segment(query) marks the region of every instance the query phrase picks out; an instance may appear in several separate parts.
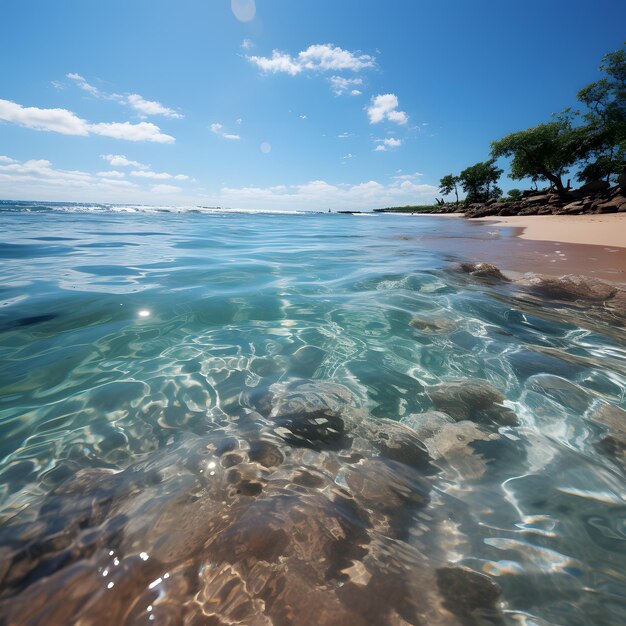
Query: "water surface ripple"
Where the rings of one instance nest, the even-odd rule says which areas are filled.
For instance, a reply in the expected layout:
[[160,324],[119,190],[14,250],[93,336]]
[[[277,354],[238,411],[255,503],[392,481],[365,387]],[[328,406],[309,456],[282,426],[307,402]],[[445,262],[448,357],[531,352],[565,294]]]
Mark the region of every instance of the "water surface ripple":
[[[0,576],[0,611],[9,623],[111,623],[210,624],[476,624],[606,626],[626,623],[626,494],[623,467],[598,444],[604,431],[594,415],[626,408],[626,343],[621,325],[576,306],[530,299],[510,284],[481,282],[450,270],[454,258],[437,246],[438,238],[462,238],[471,228],[461,219],[391,216],[212,214],[47,208],[4,205],[0,215]],[[447,409],[440,397],[466,378],[485,381],[506,397],[496,408],[517,420],[474,423],[466,415],[453,443],[435,434],[425,442],[435,466],[409,461],[379,444],[394,421],[414,427],[424,441],[422,413]],[[501,587],[497,614],[459,593],[457,607],[441,588],[455,579],[450,564],[483,574]],[[312,397],[324,407],[307,428],[293,421]],[[67,595],[83,585],[85,595],[76,606]]]

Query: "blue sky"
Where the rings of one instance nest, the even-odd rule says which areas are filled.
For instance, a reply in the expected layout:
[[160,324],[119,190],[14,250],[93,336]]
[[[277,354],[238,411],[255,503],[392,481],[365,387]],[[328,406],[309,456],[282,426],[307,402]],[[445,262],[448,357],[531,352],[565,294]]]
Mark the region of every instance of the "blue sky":
[[[623,43],[626,4],[616,1],[538,1],[256,0],[114,0],[86,2],[82,0],[22,0],[2,6],[3,62],[0,66],[0,198],[71,201],[200,205],[281,210],[364,208],[433,201],[440,176],[487,158],[490,140],[549,119],[550,114],[575,103],[576,90],[599,77],[597,68],[603,54],[619,48]],[[513,180],[502,178],[503,189],[518,186]]]

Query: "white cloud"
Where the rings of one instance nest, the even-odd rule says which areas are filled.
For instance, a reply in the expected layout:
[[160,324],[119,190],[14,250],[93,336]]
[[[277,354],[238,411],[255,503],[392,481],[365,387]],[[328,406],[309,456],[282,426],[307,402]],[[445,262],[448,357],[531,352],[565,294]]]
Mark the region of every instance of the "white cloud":
[[223,131],[224,126],[220,123],[212,123],[210,126],[210,131],[226,139],[235,140],[239,140],[241,137],[237,134],[227,133]]
[[306,120],[307,119],[307,115],[299,115],[299,118],[303,120]]
[[141,169],[148,169],[149,166],[139,162],[127,159],[125,155],[115,155],[110,154],[106,155],[100,155],[102,159],[108,162],[111,166],[116,167],[133,167]]
[[141,170],[136,171],[131,171],[130,175],[135,177],[151,179],[162,180],[167,180],[171,179],[180,180],[188,180],[189,176],[183,174],[173,175],[166,172],[157,172]]
[[24,107],[11,101],[0,99],[0,120],[11,122],[35,130],[56,132],[67,135],[76,135],[85,136],[89,134],[89,124],[85,121],[66,109],[43,109],[35,107]]
[[242,118],[237,118],[236,120],[236,124],[239,125],[241,125],[243,121]]
[[13,163],[17,162],[13,159],[9,157],[0,155],[0,163]]
[[337,71],[346,70],[355,72],[376,66],[375,59],[371,56],[348,51],[332,44],[318,44],[309,46],[306,50],[300,51],[296,57],[278,50],[273,50],[271,57],[253,56],[245,57],[264,72],[277,73],[286,73],[293,76],[305,70],[316,71]]
[[145,141],[163,143],[171,143],[175,141],[174,137],[161,133],[160,128],[154,124],[145,122],[134,124],[128,122],[118,123],[105,123],[91,124],[65,109],[43,109],[35,107],[24,107],[16,103],[6,100],[0,100],[0,119],[20,125],[34,130],[55,132],[67,135],[84,136],[94,134],[132,141]]
[[[122,171],[101,171],[94,173],[76,170],[56,169],[48,159],[34,159],[23,161],[10,160],[0,158],[0,197],[47,200],[67,200],[103,202],[120,202],[124,203],[132,201],[144,203],[160,202],[159,196],[165,193],[169,194],[170,200],[186,204],[198,203],[198,199],[189,196],[181,195],[182,188],[176,185],[167,184],[163,185],[155,184],[153,180],[140,178],[135,181],[126,180]],[[179,180],[188,180],[188,176],[181,174],[169,177],[174,181]]]
[[331,70],[344,70],[359,71],[366,68],[372,68],[375,64],[375,59],[368,55],[362,55],[344,50],[337,46],[330,44],[313,45],[298,54],[298,60],[303,67],[307,69],[324,71]]
[[340,134],[339,133],[338,138],[339,138],[343,139],[348,138],[353,135],[347,132],[344,132]]
[[103,97],[106,95],[101,93],[99,89],[86,81],[80,74],[74,73],[69,73],[65,76],[72,80],[76,83],[79,88],[87,92],[96,97]]
[[144,99],[141,95],[137,94],[122,95],[122,94],[104,92],[87,82],[85,78],[79,74],[75,73],[69,73],[65,76],[75,82],[78,87],[93,96],[100,99],[113,100],[122,104],[129,106],[143,116],[152,115],[162,115],[169,118],[176,119],[182,119],[183,115],[170,108],[165,106],[158,102]]
[[303,68],[289,55],[274,50],[271,57],[249,56],[247,57],[249,61],[258,66],[263,72],[280,73],[286,73],[293,76],[301,72]]
[[145,115],[162,115],[169,118],[177,119],[181,119],[184,117],[172,109],[164,106],[158,102],[146,100],[141,96],[137,94],[131,94],[127,96],[126,100],[131,107],[137,111]]
[[400,139],[394,138],[386,138],[384,139],[380,139],[374,140],[380,144],[376,146],[375,151],[386,151],[390,148],[395,148],[400,146],[404,142]]
[[331,89],[338,97],[349,91],[351,95],[359,95],[362,93],[357,89],[351,89],[351,87],[362,85],[363,81],[361,78],[345,78],[341,76],[332,76],[328,79],[331,85]]
[[126,181],[101,179],[96,178],[106,173],[94,175],[86,172],[74,170],[62,170],[53,168],[50,161],[43,159],[37,160],[33,159],[22,162],[14,162],[7,165],[0,165],[0,185],[4,182],[17,186],[24,184],[30,187],[50,189],[59,188],[63,190],[68,189],[79,189],[83,191],[97,189],[106,190],[112,185],[118,187],[122,184],[132,187],[136,186]]
[[382,94],[372,98],[370,106],[367,109],[368,116],[371,124],[376,124],[386,119],[402,125],[408,121],[408,117],[405,112],[397,110],[398,104],[398,97],[394,94]]
[[423,176],[423,174],[419,172],[414,172],[416,173],[408,174],[399,174],[392,177],[393,179],[398,180],[413,180],[415,179]]
[[156,193],[164,193],[168,194],[175,193],[182,191],[180,187],[174,185],[164,184],[161,184],[152,186],[152,191]]
[[114,122],[110,123],[105,123],[93,124],[88,127],[93,134],[131,141],[144,141],[160,143],[175,143],[175,138],[169,135],[162,133],[159,127],[152,123],[146,122],[142,122],[135,124],[128,122],[119,123]]
[[126,173],[114,170],[112,171],[105,171],[97,172],[97,174],[96,175],[101,177],[108,178],[124,178],[125,174]]
[[242,42],[240,47],[246,50],[250,49],[254,47],[254,43],[249,38],[245,38]]
[[269,187],[244,187],[240,188],[224,187],[213,201],[221,206],[229,206],[234,208],[298,210],[326,210],[330,207],[337,209],[367,210],[389,206],[433,202],[438,192],[438,188],[431,185],[421,185],[408,181],[394,181],[386,185],[372,180],[358,184],[331,184],[322,180],[316,180],[300,185],[280,185]]

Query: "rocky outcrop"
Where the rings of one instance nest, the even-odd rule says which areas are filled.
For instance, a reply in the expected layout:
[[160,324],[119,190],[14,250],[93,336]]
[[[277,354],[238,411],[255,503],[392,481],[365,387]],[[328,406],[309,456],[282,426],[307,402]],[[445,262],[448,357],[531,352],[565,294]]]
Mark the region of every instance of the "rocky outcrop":
[[469,262],[460,263],[460,269],[464,272],[478,278],[488,279],[496,281],[501,281],[508,282],[510,281],[495,265],[482,262],[475,263]]
[[490,202],[482,204],[478,203],[467,205],[464,212],[466,217],[473,218],[496,216],[529,215],[572,215],[588,213],[595,214],[626,212],[626,175],[622,174],[619,184],[612,187],[605,181],[592,181],[573,191],[569,191],[563,194],[542,190],[525,192],[522,198],[517,201]]

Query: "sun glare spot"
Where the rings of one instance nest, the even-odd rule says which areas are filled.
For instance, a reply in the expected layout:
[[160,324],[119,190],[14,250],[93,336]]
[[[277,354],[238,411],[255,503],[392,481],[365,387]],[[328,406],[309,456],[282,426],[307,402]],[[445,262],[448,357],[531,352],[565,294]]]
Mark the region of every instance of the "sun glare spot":
[[150,316],[151,315],[151,311],[146,309],[141,309],[143,310],[139,310],[138,314],[140,318],[146,318]]

